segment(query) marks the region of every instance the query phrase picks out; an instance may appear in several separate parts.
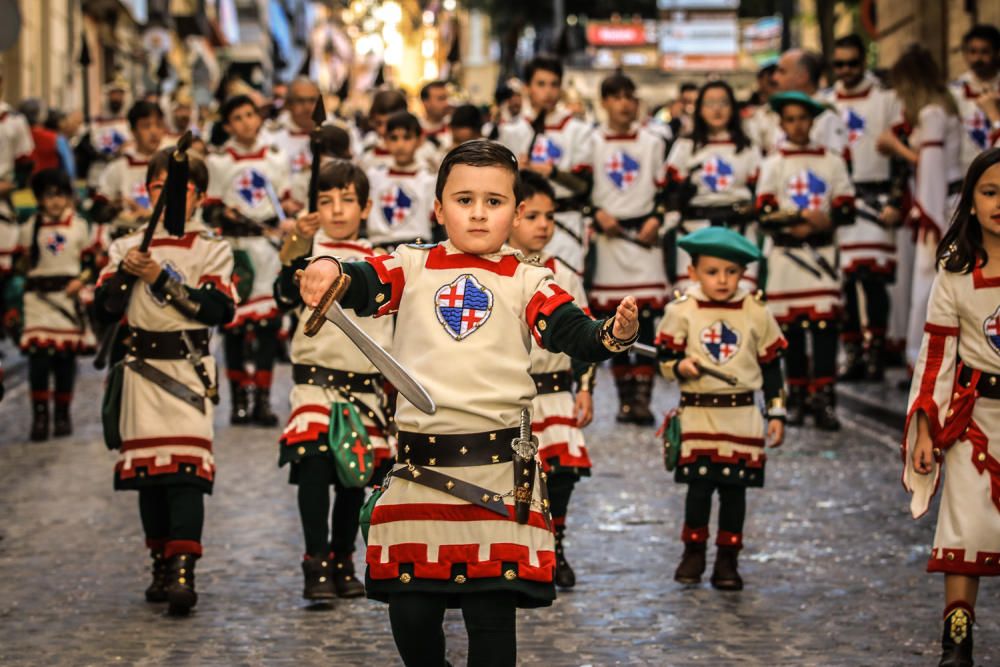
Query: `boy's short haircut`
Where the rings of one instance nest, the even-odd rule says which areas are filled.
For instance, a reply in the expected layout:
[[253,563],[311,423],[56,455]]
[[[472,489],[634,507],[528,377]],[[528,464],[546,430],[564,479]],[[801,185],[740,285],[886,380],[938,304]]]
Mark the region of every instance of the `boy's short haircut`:
[[250,96],[241,94],[230,97],[226,100],[220,108],[219,114],[223,124],[227,124],[232,114],[238,109],[245,106],[251,106],[256,113],[260,113],[259,109]]
[[406,99],[404,95],[401,91],[393,89],[386,89],[376,92],[372,100],[369,113],[369,117],[377,115],[388,115],[400,111],[407,111],[407,106]]
[[843,48],[852,49],[857,50],[863,61],[866,55],[866,51],[863,39],[856,33],[851,33],[837,38],[834,42],[834,48]]
[[451,116],[450,127],[455,128],[461,128],[481,131],[483,124],[483,117],[479,108],[471,104],[464,104],[455,108]]
[[994,52],[1000,52],[1000,29],[993,25],[989,24],[976,24],[963,36],[961,44],[963,49],[973,40],[981,40],[990,44]]
[[350,143],[350,137],[347,131],[343,128],[337,125],[330,123],[325,123],[320,127],[319,131],[320,153],[324,155],[340,159],[348,160],[351,158]]
[[546,71],[555,74],[561,83],[563,76],[563,67],[561,61],[555,57],[543,55],[539,55],[534,58],[526,65],[524,73],[524,80],[529,86],[536,71]]
[[420,91],[420,99],[424,101],[428,99],[431,91],[436,88],[447,88],[447,83],[442,80],[434,80],[424,85]]
[[130,128],[135,129],[139,121],[151,117],[158,117],[161,121],[165,119],[165,115],[160,107],[157,103],[141,100],[132,105],[127,114],[127,118]]
[[363,169],[348,160],[336,160],[325,165],[321,168],[317,186],[319,191],[325,191],[335,189],[343,189],[353,184],[361,209],[367,204],[369,197],[369,182]]
[[680,84],[679,91],[681,93],[700,90],[698,84],[688,81]]
[[555,203],[556,198],[554,189],[547,179],[536,172],[526,169],[522,169],[519,173],[521,195],[525,201],[537,195],[542,195],[547,197]]
[[509,171],[513,178],[513,192],[516,205],[523,200],[518,173],[518,165],[516,156],[503,144],[485,139],[477,139],[460,144],[449,151],[440,165],[437,178],[435,193],[438,201],[442,200],[443,192],[449,176],[453,168],[458,165],[467,165],[475,167],[496,167]]
[[[208,170],[204,161],[189,151],[187,155],[189,167],[189,182],[194,185],[196,191],[200,194],[207,192],[209,179]],[[146,187],[161,174],[165,175],[168,170],[171,157],[175,147],[171,146],[159,151],[150,159],[146,174]]]
[[633,80],[629,77],[621,73],[617,73],[609,76],[602,81],[600,89],[601,98],[603,99],[623,93],[634,96],[637,89]]
[[32,176],[30,182],[31,188],[36,200],[41,201],[43,195],[51,194],[50,190],[55,190],[56,194],[69,196],[73,196],[73,188],[69,177],[66,171],[60,168],[49,168],[41,170]]
[[400,129],[404,130],[407,134],[419,137],[422,133],[422,128],[419,119],[414,115],[406,111],[400,111],[394,113],[388,118],[386,126],[386,135],[390,134],[394,131]]

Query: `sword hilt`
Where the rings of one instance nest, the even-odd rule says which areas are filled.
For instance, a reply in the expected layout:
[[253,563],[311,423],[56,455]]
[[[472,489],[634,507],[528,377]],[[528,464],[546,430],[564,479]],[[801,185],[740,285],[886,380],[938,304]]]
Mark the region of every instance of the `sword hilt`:
[[[339,301],[346,292],[350,284],[350,276],[342,274],[333,281],[330,287],[321,299],[319,303],[304,325],[303,330],[304,334],[308,337],[313,337],[319,332],[326,320],[325,315],[327,311],[335,301]],[[296,277],[300,277],[300,272],[296,272]]]

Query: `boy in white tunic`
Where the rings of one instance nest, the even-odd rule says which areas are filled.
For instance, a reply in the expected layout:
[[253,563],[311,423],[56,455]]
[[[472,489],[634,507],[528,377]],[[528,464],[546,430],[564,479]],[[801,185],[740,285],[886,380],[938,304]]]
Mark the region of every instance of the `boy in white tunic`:
[[[280,440],[279,465],[290,465],[289,482],[298,486],[298,503],[305,541],[303,598],[315,600],[364,595],[364,588],[355,577],[353,558],[365,485],[384,476],[375,472],[395,454],[389,447],[388,421],[384,412],[383,379],[373,365],[337,327],[324,327],[314,338],[305,335],[303,326],[298,326],[291,343],[293,387],[290,398],[290,416]],[[295,272],[308,266],[307,255],[333,253],[346,260],[360,261],[377,255],[368,241],[357,236],[371,205],[365,172],[349,162],[337,160],[323,166],[318,179],[317,212],[301,216],[285,247],[297,242],[298,251],[282,251],[288,257],[275,284],[275,296],[282,308],[295,308],[300,322],[305,322],[313,311],[303,307],[294,278]],[[388,348],[392,338],[393,318],[362,318],[349,314],[382,347]],[[331,514],[330,487],[334,486],[335,496]]]
[[[572,588],[576,582],[575,573],[565,557],[563,541],[570,498],[576,483],[583,476],[590,476],[591,462],[584,441],[582,431],[593,419],[593,403],[594,365],[574,361],[564,354],[553,353],[533,344],[531,352],[531,373],[538,392],[532,403],[532,431],[539,439],[539,459],[548,476],[547,485],[555,537],[556,564],[555,583],[562,588]],[[587,302],[580,277],[561,261],[542,252],[554,233],[555,193],[544,177],[524,169],[520,175],[524,209],[514,222],[509,243],[527,259],[552,271],[556,282],[587,312]]]
[[520,204],[516,157],[499,143],[478,140],[454,148],[443,160],[436,187],[436,213],[447,229],[449,241],[433,246],[406,246],[387,256],[343,264],[327,257],[315,259],[302,276],[301,289],[305,303],[315,308],[342,271],[352,279],[342,303],[364,315],[398,313],[392,353],[429,392],[438,407],[434,415],[423,414],[402,396],[396,410],[400,458],[372,512],[368,544],[367,596],[387,602],[394,638],[405,665],[441,665],[446,661],[442,620],[447,606],[462,606],[470,637],[469,664],[514,665],[516,661],[515,608],[549,605],[553,598],[554,547],[542,477],[530,496],[530,512],[518,522],[513,501],[514,466],[511,446],[523,408],[528,408],[537,390],[529,372],[531,337],[550,350],[595,363],[632,344],[638,333],[635,299],[625,298],[613,319],[595,322],[572,303],[572,296],[553,282],[550,270],[520,261],[517,252],[505,244]]

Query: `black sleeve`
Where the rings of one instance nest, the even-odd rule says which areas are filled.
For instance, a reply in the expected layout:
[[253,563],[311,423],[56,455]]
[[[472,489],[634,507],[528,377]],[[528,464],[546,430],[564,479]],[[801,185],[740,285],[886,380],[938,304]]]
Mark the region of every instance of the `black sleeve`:
[[[198,288],[194,288],[186,285],[182,286],[189,298],[199,306],[197,314],[193,316],[193,319],[207,326],[219,326],[229,323],[235,314],[235,303],[228,295],[215,288],[212,283],[207,283]],[[170,275],[165,271],[161,271],[160,276],[150,287],[153,292],[158,295],[164,295],[163,287]]]
[[215,227],[220,225],[226,207],[220,203],[205,205],[202,208],[204,221],[211,227]]
[[596,364],[585,362],[575,359],[571,359],[571,364],[572,370],[576,384],[577,391],[587,390],[593,392],[596,381]]
[[283,266],[278,276],[275,281],[273,293],[278,305],[283,309],[290,309],[295,308],[302,304],[301,297],[298,286],[294,279],[297,270],[304,269],[308,266],[309,262],[307,258],[302,257],[297,259],[289,266]]
[[373,266],[367,262],[345,262],[341,264],[342,272],[352,278],[349,287],[339,303],[345,308],[351,308],[360,316],[373,316],[383,304],[391,298],[391,286],[381,283]]
[[763,380],[763,391],[769,419],[778,418],[784,419],[784,417],[778,414],[772,414],[771,409],[772,403],[777,400],[781,402],[783,408],[784,398],[784,381],[780,358],[780,356],[768,362],[761,365],[761,369]]
[[615,352],[611,350],[602,342],[601,331],[607,320],[594,320],[583,312],[578,306],[570,301],[559,306],[548,316],[540,316],[534,325],[541,335],[543,347],[551,352],[564,353],[578,361],[596,363],[611,358]]
[[108,297],[112,290],[120,290],[122,285],[126,282],[125,273],[119,269],[116,273],[104,281],[101,285],[96,288],[94,295],[94,312],[99,321],[106,324],[110,324],[120,320],[124,313],[124,309],[118,310],[111,310],[108,301]]

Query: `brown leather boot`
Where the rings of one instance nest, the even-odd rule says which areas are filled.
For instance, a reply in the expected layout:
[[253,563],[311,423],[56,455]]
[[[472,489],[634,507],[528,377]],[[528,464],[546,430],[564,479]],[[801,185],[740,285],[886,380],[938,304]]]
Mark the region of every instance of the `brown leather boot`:
[[335,596],[334,586],[330,576],[330,561],[324,557],[313,556],[304,559],[301,564],[304,578],[303,597],[308,600],[332,600]]
[[166,583],[167,577],[167,563],[162,551],[151,551],[151,558],[153,559],[152,572],[152,581],[145,591],[145,598],[147,602],[158,603],[167,601]]
[[684,584],[697,584],[701,582],[702,576],[706,568],[706,543],[702,542],[686,542],[681,561],[675,572],[674,579],[678,582]]
[[974,667],[973,652],[973,631],[974,617],[964,605],[957,606],[946,615],[943,626],[942,647],[942,655],[938,667]]
[[33,400],[32,404],[33,410],[33,418],[30,436],[31,441],[38,442],[48,440],[50,429],[48,399],[42,400]]
[[640,425],[653,425],[656,420],[650,409],[651,396],[653,387],[654,379],[653,374],[637,374],[633,376],[633,390],[631,406],[631,419],[633,423]]
[[356,577],[355,568],[353,560],[353,551],[341,554],[333,554],[331,566],[331,576],[336,592],[337,597],[344,598],[351,598],[362,597],[365,593],[364,585]]
[[718,590],[739,591],[743,589],[743,581],[738,571],[738,554],[740,549],[735,547],[719,546],[711,580],[712,586]]
[[195,590],[195,563],[198,557],[194,554],[179,554],[169,557],[166,566],[167,576],[165,588],[169,605],[168,610],[169,615],[186,615],[197,604],[198,596]]
[[632,409],[632,405],[634,401],[635,379],[631,373],[624,374],[615,376],[615,381],[619,403],[619,409],[615,420],[620,423],[633,423]]

